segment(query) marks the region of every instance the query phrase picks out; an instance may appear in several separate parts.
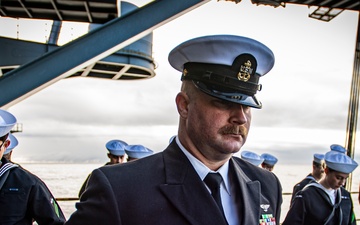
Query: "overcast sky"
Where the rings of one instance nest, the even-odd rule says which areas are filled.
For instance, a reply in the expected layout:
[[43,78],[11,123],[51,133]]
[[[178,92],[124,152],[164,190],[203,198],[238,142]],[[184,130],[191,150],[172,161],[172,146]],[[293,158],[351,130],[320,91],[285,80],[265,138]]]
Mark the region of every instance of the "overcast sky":
[[[328,23],[308,18],[308,7],[289,4],[285,7],[256,6],[245,0],[240,4],[224,1],[212,1],[164,25],[153,32],[153,57],[158,65],[155,77],[147,80],[127,81],[118,81],[88,78],[76,78],[64,79],[7,109],[14,114],[23,125],[23,132],[15,134],[19,141],[19,145],[13,152],[14,161],[23,162],[33,161],[96,162],[103,162],[107,161],[105,143],[112,139],[121,139],[130,144],[142,144],[156,151],[161,151],[167,146],[169,138],[177,132],[178,117],[174,99],[180,88],[180,73],[170,66],[167,59],[168,53],[181,42],[200,36],[218,34],[227,34],[245,36],[258,40],[268,46],[275,53],[275,66],[269,73],[260,79],[264,89],[257,95],[263,104],[263,110],[253,109],[253,121],[248,140],[242,149],[260,153],[267,152],[278,156],[280,163],[309,163],[313,153],[325,153],[333,143],[345,145],[347,116],[358,18],[358,11],[345,11]],[[140,6],[144,1],[130,1]],[[359,153],[360,141],[356,141],[357,150]],[[359,159],[358,152],[355,159]]]

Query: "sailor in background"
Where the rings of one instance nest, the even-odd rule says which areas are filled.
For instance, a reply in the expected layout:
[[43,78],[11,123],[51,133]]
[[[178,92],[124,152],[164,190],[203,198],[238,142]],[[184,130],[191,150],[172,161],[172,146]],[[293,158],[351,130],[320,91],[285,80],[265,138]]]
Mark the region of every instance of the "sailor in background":
[[125,142],[121,140],[111,140],[106,143],[106,148],[108,151],[107,155],[110,161],[107,163],[105,164],[107,165],[111,165],[121,163],[123,163],[125,158],[125,148],[128,144]]
[[93,171],[85,191],[76,205],[77,210],[72,214],[66,225],[82,225],[87,224],[98,225],[259,225],[279,224],[282,199],[282,187],[275,174],[247,162],[234,156],[245,143],[251,123],[251,108],[261,108],[262,104],[255,95],[263,87],[259,83],[259,78],[269,72],[274,64],[274,56],[271,50],[260,42],[249,38],[231,35],[212,35],[193,39],[185,42],[174,48],[169,55],[169,62],[174,68],[182,73],[182,82],[181,91],[176,95],[175,99],[179,120],[178,132],[175,139],[162,151],[138,160],[112,166],[105,166]]
[[256,166],[260,166],[260,165],[264,160],[264,158],[257,154],[257,153],[249,151],[242,151],[241,154],[241,159],[242,159]]
[[261,164],[261,167],[267,170],[272,172],[274,169],[275,164],[278,162],[278,159],[274,156],[268,153],[264,153],[260,156],[265,159],[264,160]]
[[325,169],[324,154],[315,153],[313,156],[312,167],[312,172],[306,176],[303,180],[298,183],[294,185],[292,194],[291,203],[295,196],[297,192],[301,190],[308,184],[313,181],[317,182],[318,181],[325,175],[325,171],[323,170]]
[[325,154],[325,161],[326,165],[325,172],[325,176],[318,182],[312,182],[307,185],[300,191],[296,195],[282,225],[356,225],[356,219],[353,210],[353,204],[350,193],[345,189],[343,187],[350,173],[352,173],[358,165],[354,160],[345,154],[333,151],[330,151]]
[[[105,146],[108,152],[107,155],[109,159],[109,163],[108,161],[105,165],[113,165],[121,163],[123,163],[125,156],[125,146],[129,145],[125,142],[121,140],[115,139],[116,140],[111,140],[106,143]],[[89,178],[91,174],[89,174],[83,183],[83,184],[80,189],[78,195],[80,197],[82,193],[83,193],[85,189]]]
[[16,137],[11,133],[9,133],[8,140],[10,141],[10,145],[9,145],[4,153],[3,157],[7,159],[8,161],[12,161],[11,158],[13,150],[18,144],[18,141]]
[[8,139],[10,131],[16,123],[16,118],[10,113],[4,110],[0,110],[0,156],[1,160],[0,169],[0,224],[13,225],[11,224],[32,225],[34,220],[39,225],[61,225],[65,222],[65,218],[58,204],[48,188],[46,186],[38,177],[22,168],[18,165],[7,160],[3,155],[6,150],[11,144],[11,139]]
[[127,162],[135,160],[149,156],[153,154],[153,151],[142,145],[129,145],[125,147],[125,152],[128,157],[127,158]]

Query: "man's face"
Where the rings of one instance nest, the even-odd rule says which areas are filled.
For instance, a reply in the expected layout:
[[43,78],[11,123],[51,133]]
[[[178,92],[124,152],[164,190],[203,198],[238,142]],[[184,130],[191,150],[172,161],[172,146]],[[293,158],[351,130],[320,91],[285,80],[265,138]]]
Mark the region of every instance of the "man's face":
[[267,163],[263,163],[261,164],[262,168],[263,168],[269,171],[273,171],[274,167],[273,165],[265,164]]
[[194,96],[190,97],[187,109],[188,110],[186,124],[187,133],[189,137],[196,146],[197,149],[202,152],[203,155],[218,153],[228,154],[238,152],[245,142],[248,134],[251,120],[251,107],[246,106],[219,99],[208,95],[197,89],[195,90]]
[[124,155],[120,156],[114,155],[110,153],[108,153],[108,158],[110,159],[110,163],[113,164],[115,164],[122,163],[124,158]]
[[328,169],[326,169],[325,172],[326,172],[326,176],[325,179],[330,188],[334,189],[338,189],[339,188],[345,184],[347,177],[348,179],[349,174],[343,173],[336,171],[331,171]]
[[323,176],[324,178],[325,172],[325,163],[323,162],[320,164],[313,165],[313,175],[316,180],[320,180]]

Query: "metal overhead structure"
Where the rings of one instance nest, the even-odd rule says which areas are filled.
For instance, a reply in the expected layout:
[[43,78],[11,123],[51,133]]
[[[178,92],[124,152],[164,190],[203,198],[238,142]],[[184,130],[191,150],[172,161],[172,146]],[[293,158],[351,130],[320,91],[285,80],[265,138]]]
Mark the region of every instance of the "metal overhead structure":
[[[258,5],[267,5],[276,7],[280,6],[285,7],[287,3],[288,4],[292,4],[305,5],[309,7],[313,6],[319,8],[323,8],[341,10],[354,10],[358,11],[360,8],[360,2],[357,0],[251,0],[252,3]],[[232,0],[230,1],[241,2],[241,0]],[[228,1],[230,0],[226,0],[224,1]]]
[[[0,16],[40,19],[44,19],[64,21],[70,21],[96,23],[105,23],[117,17],[117,1],[113,0],[40,0],[1,0],[0,9]],[[275,7],[281,6],[284,7],[288,4],[295,4],[318,7],[318,8],[344,10],[359,10],[360,6],[360,2],[357,0],[251,0],[252,3],[258,5],[267,5]],[[222,0],[225,1],[231,1],[240,4],[241,0]]]
[[[148,79],[155,76],[155,63],[152,54],[153,33],[151,33],[116,52],[92,64],[87,66],[73,74],[67,77],[87,77],[117,80],[131,80]],[[18,38],[0,37],[0,46],[2,46],[2,54],[0,54],[0,76],[20,66],[32,61],[49,52],[60,47],[59,42],[61,36],[69,38],[69,35],[61,35],[66,32],[61,29],[70,24],[56,20],[52,21],[44,20],[39,20],[38,26],[34,26],[34,31],[39,27],[51,24],[51,30],[44,27],[45,42],[39,42],[39,38],[33,41],[25,40],[21,39],[21,30],[17,29],[17,34]],[[121,0],[118,4],[118,17],[123,16],[132,11],[139,8],[135,5]],[[75,30],[81,28],[87,28],[88,32],[104,25],[99,23],[85,23],[73,22],[70,26],[74,26]],[[16,25],[22,27],[22,23],[26,20],[13,20],[12,21],[17,23]],[[36,33],[42,32],[39,28]],[[105,41],[107,38],[103,38],[101,41]],[[15,23],[10,29],[15,27]],[[32,22],[34,20],[27,20]],[[48,29],[49,33],[46,32]]]
[[44,0],[40,1],[28,0],[20,0],[16,1],[12,0],[0,0],[0,16],[17,18],[40,19],[66,21],[97,23],[102,24],[118,17],[118,5],[116,0],[91,0],[87,1],[81,0]]
[[[145,36],[162,25],[201,5],[206,3],[211,0],[188,0],[184,1],[170,0],[164,1],[154,1],[144,6],[125,15],[111,20],[98,28],[79,38],[34,60],[4,74],[0,79],[0,90],[7,95],[1,95],[0,102],[0,108],[6,108],[26,98],[44,88],[70,75],[75,73],[81,69],[121,49]],[[9,12],[12,8],[7,6],[5,2],[16,2],[12,1],[1,0],[0,12],[15,16]],[[61,0],[55,1],[48,1],[44,0],[43,2],[55,2],[59,3],[66,2],[70,3],[75,2],[83,2],[83,4],[93,1],[77,1],[76,0],[66,1]],[[36,10],[27,9],[26,15],[33,15]],[[26,5],[25,2],[35,2],[28,0],[22,0],[20,5]],[[94,1],[95,2],[110,2],[108,1]],[[103,41],[105,36],[107,41]],[[153,13],[156,11],[161,13]]]

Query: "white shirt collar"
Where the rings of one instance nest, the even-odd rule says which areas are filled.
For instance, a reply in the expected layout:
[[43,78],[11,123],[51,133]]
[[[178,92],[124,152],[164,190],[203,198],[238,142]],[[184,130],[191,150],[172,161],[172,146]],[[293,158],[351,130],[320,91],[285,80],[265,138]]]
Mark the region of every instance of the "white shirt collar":
[[334,205],[336,200],[336,197],[338,189],[334,189],[330,188],[330,189],[325,188],[322,184],[318,183],[313,183],[314,186],[316,186],[321,189],[328,195],[330,199],[332,204]]
[[204,179],[209,172],[219,172],[223,179],[224,189],[225,187],[226,192],[230,195],[230,186],[228,173],[229,169],[229,160],[216,171],[212,171],[199,160],[196,158],[187,150],[185,148],[180,142],[177,136],[176,137],[176,143],[177,143],[179,147],[186,156],[198,174],[201,180],[205,180]]

